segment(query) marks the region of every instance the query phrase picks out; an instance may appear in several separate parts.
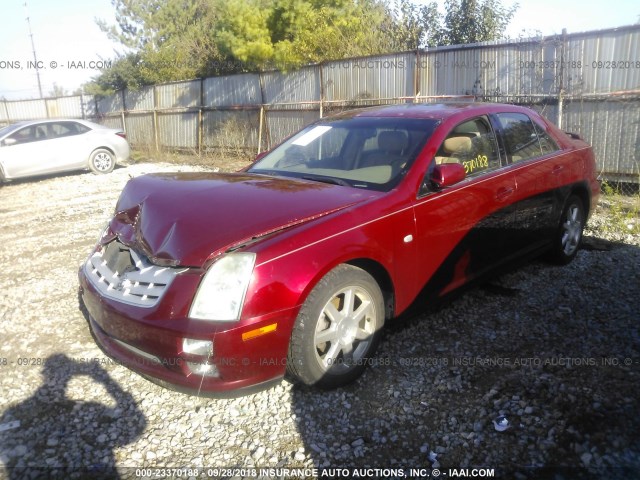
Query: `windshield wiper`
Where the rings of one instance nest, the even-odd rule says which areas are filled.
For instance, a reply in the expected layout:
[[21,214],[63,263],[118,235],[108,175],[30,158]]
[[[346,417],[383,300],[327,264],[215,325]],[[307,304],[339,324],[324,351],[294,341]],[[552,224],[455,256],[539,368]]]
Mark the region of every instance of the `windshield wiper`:
[[307,175],[302,177],[303,179],[325,183],[343,186],[351,187],[352,185],[346,181],[338,178],[333,177],[311,176]]
[[281,176],[281,172],[277,171],[278,170],[260,169],[250,169],[246,172],[259,175],[274,176]]

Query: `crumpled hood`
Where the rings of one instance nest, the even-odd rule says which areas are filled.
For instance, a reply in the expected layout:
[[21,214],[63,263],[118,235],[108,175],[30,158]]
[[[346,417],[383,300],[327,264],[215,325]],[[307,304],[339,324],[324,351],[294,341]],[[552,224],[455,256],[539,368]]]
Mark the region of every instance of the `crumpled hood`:
[[347,207],[371,197],[373,193],[334,185],[288,178],[240,174],[183,173],[179,174],[149,174],[130,180],[125,187],[117,204],[116,213],[110,223],[111,237],[116,234],[121,242],[142,252],[155,263],[185,266],[202,266],[211,255],[285,228],[311,220]]

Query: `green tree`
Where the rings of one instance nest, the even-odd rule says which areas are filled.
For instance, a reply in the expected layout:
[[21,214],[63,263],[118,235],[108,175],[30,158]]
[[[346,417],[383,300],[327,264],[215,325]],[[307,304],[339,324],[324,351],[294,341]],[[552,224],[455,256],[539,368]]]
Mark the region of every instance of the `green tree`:
[[148,83],[143,76],[142,69],[140,65],[142,61],[140,53],[130,53],[125,55],[119,55],[116,59],[111,62],[111,66],[102,70],[100,74],[91,81],[84,85],[84,91],[88,94],[103,96],[109,95],[126,88],[136,90]]
[[510,21],[518,7],[518,3],[509,8],[504,7],[499,0],[446,0],[445,5],[446,13],[444,17],[443,36],[440,44],[467,44],[495,40],[502,37]]
[[234,2],[221,0],[219,6],[220,17],[216,38],[221,52],[231,58],[244,63],[245,70],[272,68],[290,69],[308,63],[351,56],[365,55],[389,51],[389,43],[379,27],[389,20],[383,4],[370,0],[357,2],[352,0],[242,0]]
[[239,0],[237,1],[221,1],[219,6],[220,10],[220,20],[217,24],[215,38],[220,51],[228,58],[236,60],[245,64],[241,69],[253,69],[262,67],[273,59],[274,49],[268,25],[269,15],[271,11],[270,2],[263,0]]
[[383,4],[375,2],[344,2],[340,6],[325,5],[303,11],[290,30],[291,36],[275,43],[275,57],[279,65],[287,64],[294,67],[303,64],[343,58],[384,53],[392,51],[392,45],[388,36],[385,32],[390,21],[388,11]]
[[[116,13],[116,25],[109,25],[102,20],[96,20],[101,29],[112,39],[120,43],[136,56],[134,64],[140,70],[134,79],[128,73],[120,76],[120,80],[132,80],[131,87],[147,84],[173,80],[195,78],[218,73],[217,67],[222,57],[218,51],[214,36],[217,20],[217,14],[214,2],[206,0],[112,0]],[[134,58],[126,56],[117,58],[121,61],[115,68],[126,70]],[[114,79],[109,79],[106,83],[113,83]]]
[[443,37],[444,33],[441,24],[441,16],[438,11],[437,3],[433,2],[419,6],[413,3],[409,0],[396,0],[392,7],[390,8],[393,18],[388,32],[393,50],[413,50],[421,48],[436,46],[443,43],[444,39]]
[[439,13],[435,2],[419,5],[410,0],[111,0],[116,10],[116,25],[108,25],[102,21],[98,22],[103,31],[111,38],[121,43],[129,53],[122,54],[87,87],[90,92],[109,92],[125,88],[135,89],[148,84],[205,77],[210,75],[277,68],[287,70],[311,63],[344,58],[404,51],[449,44],[472,43],[500,38],[517,7],[505,8],[499,0],[446,0],[444,16]]
[[116,11],[116,25],[108,25],[104,20],[96,19],[96,23],[110,38],[135,51],[141,51],[149,48],[155,51],[168,41],[189,31],[193,25],[209,19],[213,3],[206,0],[110,0]]

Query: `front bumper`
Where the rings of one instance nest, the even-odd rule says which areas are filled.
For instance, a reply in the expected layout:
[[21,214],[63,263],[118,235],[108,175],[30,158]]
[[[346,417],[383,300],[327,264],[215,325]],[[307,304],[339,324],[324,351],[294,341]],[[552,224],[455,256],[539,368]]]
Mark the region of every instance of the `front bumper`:
[[[241,320],[233,324],[190,319],[187,315],[191,299],[200,279],[199,275],[189,274],[177,276],[159,302],[151,308],[127,304],[108,297],[99,291],[87,277],[82,267],[79,273],[81,299],[87,311],[89,324],[96,341],[108,356],[156,383],[186,393],[208,396],[237,396],[268,387],[281,380],[285,373],[289,339],[298,308],[287,309],[254,318]],[[212,341],[213,353],[207,357],[195,355],[183,351],[184,338]],[[266,326],[264,334],[255,336],[255,332]]]

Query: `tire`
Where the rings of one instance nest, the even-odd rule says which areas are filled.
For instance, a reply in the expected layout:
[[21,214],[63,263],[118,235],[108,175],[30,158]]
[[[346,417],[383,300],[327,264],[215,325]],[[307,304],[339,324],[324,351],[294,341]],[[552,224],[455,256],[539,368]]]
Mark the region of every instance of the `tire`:
[[113,153],[106,149],[102,148],[98,148],[91,153],[89,160],[89,166],[92,172],[96,174],[104,174],[112,172],[115,166],[116,161]]
[[577,196],[571,195],[567,200],[563,209],[558,228],[554,236],[550,258],[553,262],[561,265],[565,265],[571,262],[576,255],[579,249],[582,238],[585,221],[585,210],[582,200]]
[[[381,335],[385,314],[383,296],[379,286],[373,277],[363,270],[349,265],[339,265],[323,277],[313,289],[302,306],[294,326],[289,347],[287,363],[287,374],[292,381],[327,389],[334,388],[350,383],[360,376],[366,367],[369,358],[375,351]],[[357,318],[346,313],[357,313]]]

